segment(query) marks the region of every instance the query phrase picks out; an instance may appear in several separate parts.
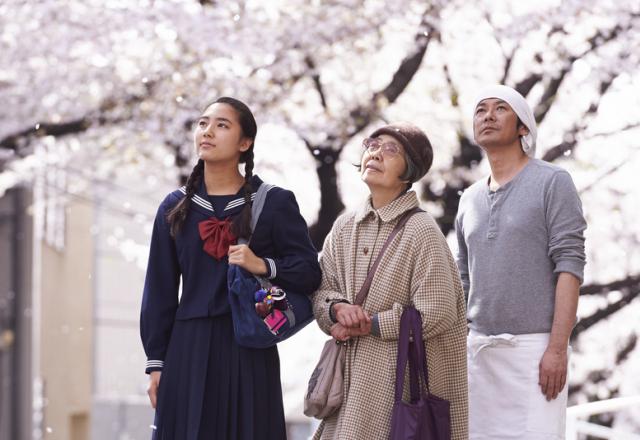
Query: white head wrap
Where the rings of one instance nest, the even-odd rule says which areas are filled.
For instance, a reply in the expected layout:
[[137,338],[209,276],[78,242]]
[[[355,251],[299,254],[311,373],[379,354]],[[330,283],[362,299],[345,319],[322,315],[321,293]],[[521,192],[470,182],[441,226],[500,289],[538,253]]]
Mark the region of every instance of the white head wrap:
[[537,128],[534,116],[532,111],[524,97],[517,91],[507,86],[501,85],[494,85],[486,88],[477,96],[474,107],[474,111],[480,102],[486,99],[493,98],[497,98],[502,100],[509,104],[520,120],[529,130],[529,134],[521,137],[521,143],[523,151],[529,156],[533,158],[535,153],[537,134]]

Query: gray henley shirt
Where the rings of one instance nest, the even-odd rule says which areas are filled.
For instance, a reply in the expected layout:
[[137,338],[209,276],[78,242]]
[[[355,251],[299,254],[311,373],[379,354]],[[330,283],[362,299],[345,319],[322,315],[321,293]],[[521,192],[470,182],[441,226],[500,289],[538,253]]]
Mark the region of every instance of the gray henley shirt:
[[484,179],[470,186],[462,195],[456,220],[456,230],[458,245],[457,261],[468,302],[467,316],[472,329],[485,334],[518,334],[550,332],[553,319],[556,281],[558,272],[567,272],[574,275],[582,282],[585,262],[584,233],[586,226],[579,197],[570,175],[559,167],[537,159],[531,159],[513,179],[494,192],[489,190],[488,180]]

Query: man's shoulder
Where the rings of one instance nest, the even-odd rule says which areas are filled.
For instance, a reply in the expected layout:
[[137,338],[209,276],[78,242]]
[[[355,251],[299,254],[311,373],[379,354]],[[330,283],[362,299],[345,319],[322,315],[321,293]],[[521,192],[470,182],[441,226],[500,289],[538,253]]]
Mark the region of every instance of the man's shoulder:
[[532,171],[536,174],[536,179],[539,181],[540,178],[547,179],[551,179],[559,173],[563,174],[568,173],[565,169],[559,166],[540,159],[531,159],[531,167]]
[[485,176],[465,189],[462,194],[460,200],[460,204],[468,203],[486,193],[487,189],[487,181],[489,177]]

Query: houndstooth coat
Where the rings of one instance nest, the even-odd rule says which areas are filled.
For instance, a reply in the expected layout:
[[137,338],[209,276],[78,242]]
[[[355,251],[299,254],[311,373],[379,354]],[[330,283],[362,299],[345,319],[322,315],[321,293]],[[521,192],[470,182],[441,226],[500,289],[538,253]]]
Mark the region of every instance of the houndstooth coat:
[[[430,390],[434,394],[451,402],[452,439],[468,439],[465,300],[457,268],[446,241],[432,217],[423,212],[412,216],[387,249],[374,277],[369,294],[363,305],[366,312],[379,315],[380,337],[369,335],[357,338],[347,349],[343,405],[338,412],[322,422],[314,435],[314,439],[366,440],[387,439],[389,435],[394,393],[399,324],[403,306],[411,304],[421,312],[428,361]],[[402,213],[419,205],[416,192],[410,191],[380,209],[374,210],[369,199],[359,212],[343,215],[337,220],[325,242],[321,259],[322,283],[313,300],[314,314],[321,329],[329,334],[332,323],[329,317],[329,305],[332,300],[345,299],[352,303],[366,277],[368,270]]]

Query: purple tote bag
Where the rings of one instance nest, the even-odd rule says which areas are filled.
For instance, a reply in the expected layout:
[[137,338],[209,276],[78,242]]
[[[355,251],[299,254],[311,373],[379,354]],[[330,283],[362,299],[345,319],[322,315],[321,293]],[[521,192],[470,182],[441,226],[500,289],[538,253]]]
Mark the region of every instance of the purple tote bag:
[[[422,321],[420,313],[414,307],[405,307],[401,317],[396,376],[395,393],[395,401],[392,415],[390,440],[451,440],[450,408],[449,402],[430,393],[428,382],[428,371],[422,334]],[[407,362],[409,364],[410,392],[410,401],[406,402],[402,400]]]

